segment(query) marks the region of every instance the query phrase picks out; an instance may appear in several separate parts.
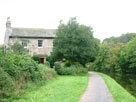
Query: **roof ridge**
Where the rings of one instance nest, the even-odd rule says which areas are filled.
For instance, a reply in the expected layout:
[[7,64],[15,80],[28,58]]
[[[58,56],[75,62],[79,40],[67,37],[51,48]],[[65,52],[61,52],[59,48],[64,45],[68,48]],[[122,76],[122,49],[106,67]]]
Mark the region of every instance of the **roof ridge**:
[[29,29],[42,30],[56,30],[58,29],[54,29],[42,28],[31,28],[19,27],[10,27],[13,29]]

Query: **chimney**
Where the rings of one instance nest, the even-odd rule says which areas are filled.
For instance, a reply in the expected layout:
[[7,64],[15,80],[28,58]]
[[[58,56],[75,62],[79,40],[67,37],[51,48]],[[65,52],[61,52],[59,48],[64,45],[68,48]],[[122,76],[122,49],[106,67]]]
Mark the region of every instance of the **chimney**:
[[6,24],[6,28],[11,28],[11,24],[10,17],[8,17],[7,20]]

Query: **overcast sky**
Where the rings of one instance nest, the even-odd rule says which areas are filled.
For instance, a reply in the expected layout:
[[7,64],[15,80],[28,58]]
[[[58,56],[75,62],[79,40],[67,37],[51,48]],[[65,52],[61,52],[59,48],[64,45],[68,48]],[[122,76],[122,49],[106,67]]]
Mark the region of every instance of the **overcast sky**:
[[12,27],[36,28],[47,28],[52,29],[50,28],[55,28],[59,25],[59,21],[62,19],[65,24],[67,22],[69,18],[73,17],[77,17],[77,21],[82,24],[92,27],[94,32],[94,37],[98,38],[102,40],[107,37],[116,36],[129,32],[136,32],[136,0],[0,0],[0,44],[4,44],[4,39],[5,29],[6,29],[5,25],[7,18],[7,17],[11,17],[11,21]]

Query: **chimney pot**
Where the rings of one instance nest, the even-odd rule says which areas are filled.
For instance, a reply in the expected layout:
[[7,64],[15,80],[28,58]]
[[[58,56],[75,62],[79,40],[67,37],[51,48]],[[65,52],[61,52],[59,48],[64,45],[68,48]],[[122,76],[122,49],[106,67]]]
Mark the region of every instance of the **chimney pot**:
[[8,17],[7,20],[7,22],[10,22],[10,17]]
[[8,17],[7,20],[6,24],[6,28],[11,28],[11,24],[10,17]]

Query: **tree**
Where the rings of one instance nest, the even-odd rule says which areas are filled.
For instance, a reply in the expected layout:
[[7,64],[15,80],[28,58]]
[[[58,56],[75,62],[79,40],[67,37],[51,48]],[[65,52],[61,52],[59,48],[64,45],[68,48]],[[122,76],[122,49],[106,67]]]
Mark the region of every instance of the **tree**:
[[24,46],[23,46],[18,42],[16,42],[12,45],[10,45],[8,50],[13,52],[17,54],[26,54],[28,51],[28,49],[25,49]]
[[119,44],[108,43],[104,43],[100,45],[100,49],[97,57],[94,64],[95,68],[93,68],[97,71],[99,71],[106,72],[112,74],[116,72],[121,72],[121,69],[119,63],[120,57],[120,53],[122,49],[123,45],[124,44],[118,43]]
[[95,38],[94,40],[92,28],[84,25],[79,25],[81,24],[77,23],[76,18],[71,18],[68,22],[67,24],[60,24],[56,33],[56,38],[54,39],[53,46],[54,46],[53,49],[52,56],[54,56],[56,60],[64,60],[62,59],[70,60],[72,62],[81,62],[79,63],[84,64],[90,61],[92,61],[94,60],[97,53],[98,44],[96,40]]
[[123,50],[121,51],[120,58],[120,65],[122,69],[122,72],[127,73],[136,73],[136,38],[133,38],[132,40],[125,45]]

